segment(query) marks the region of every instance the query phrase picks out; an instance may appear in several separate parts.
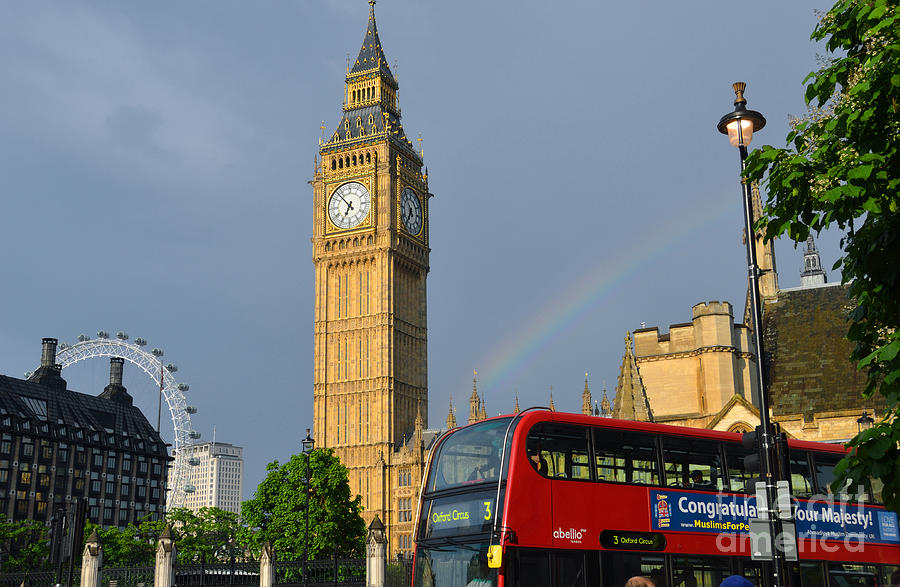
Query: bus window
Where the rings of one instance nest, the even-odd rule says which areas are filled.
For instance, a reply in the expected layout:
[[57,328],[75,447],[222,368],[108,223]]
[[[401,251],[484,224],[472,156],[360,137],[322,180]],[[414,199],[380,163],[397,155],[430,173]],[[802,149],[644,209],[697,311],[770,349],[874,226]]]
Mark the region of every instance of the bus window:
[[882,585],[889,587],[900,587],[900,566],[894,565],[885,565],[882,569],[883,578],[882,579]]
[[610,429],[596,428],[594,432],[594,443],[597,477],[598,481],[608,481],[625,483],[659,485],[655,444],[653,435]]
[[488,569],[486,556],[488,544],[466,544],[458,547],[445,546],[436,548],[418,547],[413,582],[414,587],[439,587],[451,585],[462,585],[484,587],[493,587],[497,585],[497,569]]
[[798,451],[791,451],[790,456],[791,486],[791,491],[793,496],[799,498],[810,498],[813,494],[813,489],[807,453]]
[[585,480],[590,480],[591,476],[588,446],[588,428],[580,426],[567,425],[551,423],[541,423],[532,428],[528,435],[527,446],[541,446],[541,457],[547,464],[547,476],[556,477]]
[[843,563],[832,563],[828,565],[829,583],[829,587],[878,587],[878,582],[876,572],[876,567],[872,565],[866,565]]
[[631,577],[642,576],[653,580],[656,587],[666,587],[665,576],[665,559],[659,555],[634,554],[615,551],[603,551],[601,555],[601,563],[602,585],[620,586],[625,584]]
[[[832,482],[835,480],[834,469],[841,459],[842,455],[819,453],[814,453],[814,476],[816,481],[818,494],[831,496],[833,493],[831,486]],[[864,488],[854,499],[862,501],[867,501],[867,493]],[[838,499],[845,500],[850,498],[847,494],[841,492]]]
[[548,551],[531,549],[518,549],[518,567],[517,571],[518,575],[518,582],[513,582],[520,587],[545,587],[550,584],[549,576],[550,572]]
[[553,560],[554,576],[551,585],[562,587],[586,587],[586,578],[585,555],[582,551],[567,552],[563,551],[554,553]]
[[716,587],[727,577],[731,575],[731,567],[729,557],[681,557],[675,556],[673,560],[673,587]]
[[737,564],[736,574],[742,576],[750,581],[754,585],[763,585],[763,578],[762,563],[758,561],[754,561],[741,558],[736,558],[735,561]]
[[877,478],[870,478],[870,481],[872,489],[872,494],[873,502],[880,505],[883,505],[883,494],[884,482]]
[[725,442],[725,454],[730,491],[742,493],[755,493],[755,488],[756,474],[747,472],[744,468],[743,463],[745,457],[757,452],[752,449],[746,449],[741,444],[734,442]]
[[445,440],[439,447],[439,452],[434,458],[440,465],[432,471],[429,480],[428,491],[435,491],[469,483],[498,480],[501,452],[510,418],[501,418],[482,422],[461,429]]
[[800,562],[801,584],[804,587],[821,587],[825,585],[824,571],[822,563],[812,562]]
[[670,487],[682,487],[712,491],[724,490],[724,478],[718,442],[708,440],[673,437],[663,437],[663,456],[666,485]]

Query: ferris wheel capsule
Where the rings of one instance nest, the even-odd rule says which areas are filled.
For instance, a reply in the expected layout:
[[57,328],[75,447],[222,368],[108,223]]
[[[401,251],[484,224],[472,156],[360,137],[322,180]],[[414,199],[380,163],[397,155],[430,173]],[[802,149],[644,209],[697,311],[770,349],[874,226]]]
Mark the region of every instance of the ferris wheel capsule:
[[141,347],[146,346],[147,342],[146,339],[144,339],[139,337],[134,339],[135,344],[136,344]]
[[179,368],[175,365],[171,363],[170,363],[165,366],[166,370],[170,372],[171,373],[177,372]]
[[198,409],[194,406],[188,405],[190,406],[186,406],[185,411],[186,413],[191,414],[196,414]]
[[162,349],[157,348],[153,348],[152,350],[152,354],[157,357],[160,357],[164,355],[164,353]]
[[116,335],[116,337],[120,340],[128,340],[129,337],[128,334],[123,331],[119,331]]
[[109,337],[109,333],[105,331],[102,330],[97,332],[97,337],[101,339],[108,339]]
[[78,342],[85,342],[89,340],[89,338],[88,336],[84,334],[80,334],[77,338]]
[[183,383],[179,383],[177,387],[178,387],[179,391],[189,391],[190,387],[188,384]]

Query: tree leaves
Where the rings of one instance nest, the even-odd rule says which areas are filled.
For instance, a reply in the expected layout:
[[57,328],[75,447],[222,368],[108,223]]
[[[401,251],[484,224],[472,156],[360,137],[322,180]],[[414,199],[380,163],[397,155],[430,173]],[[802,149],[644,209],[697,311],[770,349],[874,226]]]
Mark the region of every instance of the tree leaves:
[[[309,519],[306,518],[306,479],[307,455],[295,455],[283,466],[276,461],[267,466],[268,473],[252,499],[242,503],[241,517],[246,525],[241,536],[254,552],[259,552],[266,541],[272,544],[277,556],[283,560],[302,559],[306,552],[310,558],[337,553],[341,556],[357,556],[363,552],[366,527],[360,515],[362,509],[360,496],[351,497],[347,470],[330,449],[312,451],[309,456]],[[305,549],[307,520],[309,531],[309,546]]]
[[843,255],[838,264],[858,306],[852,314],[847,336],[856,345],[851,357],[867,373],[866,394],[881,393],[890,409],[872,429],[849,443],[858,450],[848,459],[836,486],[867,484],[870,476],[884,482],[884,503],[894,510],[900,509],[900,405],[900,195],[900,58],[900,19],[896,0],[840,0],[820,20],[811,38],[823,42],[834,57],[821,69],[811,73],[804,79],[809,116],[792,124],[785,149],[765,146],[749,155],[745,177],[762,185],[768,195],[763,218],[759,222],[769,238],[785,235],[801,243],[809,233],[835,226],[845,231],[842,241]]

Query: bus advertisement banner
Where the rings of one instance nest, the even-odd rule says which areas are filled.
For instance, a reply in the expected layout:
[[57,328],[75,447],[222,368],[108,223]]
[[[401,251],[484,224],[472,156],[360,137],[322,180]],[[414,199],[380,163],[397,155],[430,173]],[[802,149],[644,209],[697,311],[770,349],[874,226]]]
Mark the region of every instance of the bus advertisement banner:
[[[757,517],[756,496],[678,491],[649,490],[651,505],[651,530],[708,533],[749,533],[749,519]],[[817,540],[843,540],[848,539],[865,542],[896,545],[900,544],[900,527],[896,513],[856,503],[795,500],[797,538]]]

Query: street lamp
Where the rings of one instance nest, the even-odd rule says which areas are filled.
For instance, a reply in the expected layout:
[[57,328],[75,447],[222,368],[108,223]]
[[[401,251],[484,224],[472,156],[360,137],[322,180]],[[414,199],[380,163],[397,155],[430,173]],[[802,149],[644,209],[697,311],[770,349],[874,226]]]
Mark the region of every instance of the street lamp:
[[[766,516],[768,520],[771,547],[775,545],[775,538],[781,536],[782,524],[774,512],[776,501],[776,462],[774,454],[774,437],[769,414],[768,387],[763,370],[762,325],[759,286],[760,271],[757,261],[752,200],[752,189],[750,183],[742,178],[742,189],[746,238],[746,249],[748,268],[751,325],[757,360],[755,374],[758,383],[760,420],[761,472],[765,480]],[[717,125],[718,132],[728,135],[730,144],[739,149],[742,175],[746,167],[747,149],[754,132],[762,129],[767,121],[761,113],[746,109],[746,100],[743,95],[746,86],[745,82],[735,82],[732,87],[735,93],[734,110],[721,118]],[[775,587],[785,586],[784,551],[772,547],[774,561],[773,575]]]
[[303,573],[304,587],[308,586],[308,577],[307,573],[308,557],[309,520],[310,476],[310,454],[314,447],[314,440],[311,436],[309,427],[306,430],[306,436],[302,441],[302,452],[306,457],[306,477],[305,481],[306,489],[305,516],[304,562]]
[[861,433],[862,431],[870,429],[874,424],[874,419],[868,415],[866,408],[864,410],[861,417],[857,419],[858,428],[858,432]]

